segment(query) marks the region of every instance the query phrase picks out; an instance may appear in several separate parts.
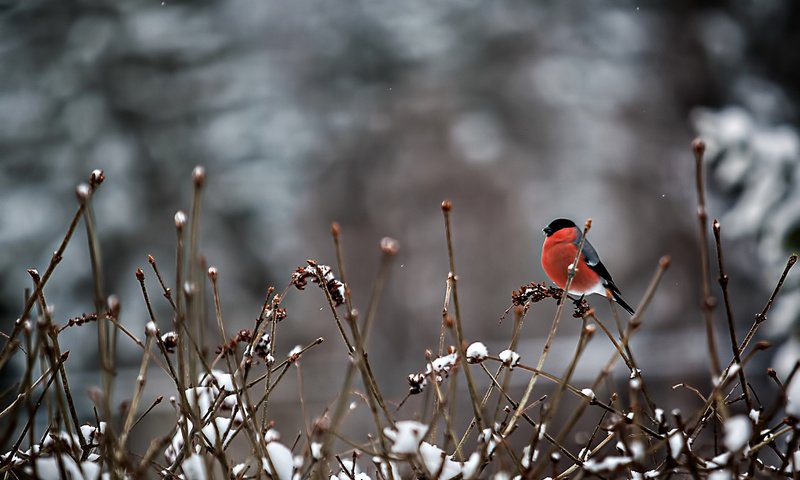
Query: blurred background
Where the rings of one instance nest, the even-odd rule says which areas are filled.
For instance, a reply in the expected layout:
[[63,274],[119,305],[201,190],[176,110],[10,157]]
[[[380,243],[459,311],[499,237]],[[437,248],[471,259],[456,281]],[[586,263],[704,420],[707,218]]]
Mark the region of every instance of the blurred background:
[[[539,262],[543,226],[556,217],[595,221],[589,236],[630,304],[637,305],[662,255],[669,254],[673,263],[633,345],[645,374],[662,382],[650,387],[671,406],[698,401],[688,392],[670,390],[677,378],[708,386],[708,360],[702,320],[693,159],[688,143],[699,133],[708,143],[710,216],[721,218],[739,338],[765,302],[790,252],[800,247],[800,149],[797,106],[800,81],[800,5],[792,0],[672,2],[305,1],[206,0],[202,1],[0,0],[0,324],[6,333],[20,312],[27,267],[45,268],[77,205],[73,189],[98,167],[108,178],[93,199],[104,259],[106,291],[120,295],[123,323],[142,334],[147,316],[134,272],[153,253],[167,278],[174,278],[174,212],[190,209],[194,165],[206,167],[200,247],[209,264],[218,266],[224,314],[229,331],[253,326],[268,286],[284,289],[293,270],[309,257],[335,266],[330,222],[341,223],[345,261],[356,306],[365,311],[378,267],[380,238],[390,235],[400,244],[368,347],[384,392],[394,402],[407,392],[406,374],[424,369],[424,349],[436,349],[448,266],[440,200],[451,198],[456,266],[466,338],[485,342],[494,354],[506,347],[514,322],[497,323],[516,287],[546,280]],[[324,298],[316,287],[287,295],[288,317],[279,326],[278,355],[323,335],[327,341],[302,359],[309,415],[318,416],[335,397],[346,358]],[[82,226],[45,291],[60,323],[94,309],[91,270]],[[793,275],[761,335],[778,343],[776,364],[787,371],[800,355],[794,336],[800,310],[800,275]],[[78,391],[99,384],[93,325],[67,330],[61,338]],[[535,363],[556,305],[542,302],[527,315],[519,350],[525,363]],[[136,346],[121,339],[116,401],[127,399],[140,357]],[[295,429],[297,377],[288,377],[273,407],[278,428]],[[565,322],[546,367],[560,373],[573,353],[578,322]],[[598,336],[576,372],[576,383],[589,382],[613,347]],[[145,268],[163,331],[172,320]],[[169,383],[155,372],[148,397],[172,394]],[[719,330],[722,361],[731,356],[725,330]],[[605,301],[592,299],[602,319],[612,319]],[[15,380],[14,364],[2,373],[3,389]],[[412,417],[420,405],[411,401],[401,415]],[[157,413],[173,421],[174,413],[166,406]],[[516,375],[519,390],[528,377]],[[722,308],[715,315],[722,329]]]

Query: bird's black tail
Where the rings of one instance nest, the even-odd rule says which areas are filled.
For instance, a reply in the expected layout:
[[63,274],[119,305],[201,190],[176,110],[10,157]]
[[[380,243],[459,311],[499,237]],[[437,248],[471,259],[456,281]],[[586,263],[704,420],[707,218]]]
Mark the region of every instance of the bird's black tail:
[[618,289],[614,284],[610,282],[606,282],[606,287],[611,294],[614,300],[624,309],[631,315],[634,315],[635,313],[634,309],[622,298],[620,293]]

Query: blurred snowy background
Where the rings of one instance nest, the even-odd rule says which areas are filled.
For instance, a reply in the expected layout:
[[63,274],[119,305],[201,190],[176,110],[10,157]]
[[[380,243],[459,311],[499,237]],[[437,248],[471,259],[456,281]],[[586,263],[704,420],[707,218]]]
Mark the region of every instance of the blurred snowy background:
[[[737,324],[744,331],[764,303],[789,253],[800,246],[800,149],[797,106],[800,82],[800,4],[787,0],[715,2],[436,2],[216,1],[0,0],[0,306],[3,332],[19,314],[29,266],[44,269],[76,206],[73,190],[95,167],[105,170],[107,180],[94,199],[109,291],[121,297],[123,323],[141,333],[147,316],[133,271],[152,253],[170,279],[174,261],[174,212],[190,208],[192,167],[201,163],[208,171],[203,210],[201,248],[209,262],[219,268],[223,310],[231,331],[253,325],[268,285],[283,288],[306,257],[336,263],[328,229],[334,219],[342,225],[345,255],[356,305],[364,310],[378,265],[380,237],[393,236],[401,244],[369,347],[388,398],[399,400],[406,393],[405,375],[423,368],[423,351],[437,344],[447,264],[440,200],[452,198],[457,269],[467,339],[485,341],[495,353],[506,345],[513,322],[496,325],[513,288],[545,278],[539,264],[542,227],[557,216],[595,220],[590,237],[630,303],[636,305],[661,255],[670,254],[674,262],[635,342],[644,368],[665,380],[655,391],[665,393],[677,374],[706,382],[707,362],[701,317],[691,138],[699,132],[709,142],[711,215],[721,217]],[[308,373],[344,363],[342,345],[319,290],[290,293],[278,348],[280,355],[321,335],[329,340],[302,360]],[[60,322],[93,309],[91,271],[82,227],[45,292]],[[68,363],[84,388],[100,381],[90,326],[65,333],[64,348],[76,351]],[[797,329],[800,306],[800,275],[794,275],[765,332],[781,344]],[[528,317],[520,350],[525,361],[538,354],[554,305],[537,306]],[[306,378],[308,407],[318,414],[332,400],[339,383]],[[598,337],[577,373],[584,382],[611,347]],[[574,349],[568,325],[548,365],[559,372]],[[295,411],[296,390],[286,387],[275,417]],[[123,338],[120,364],[138,367],[137,350]],[[117,401],[127,397],[133,370],[121,369]],[[800,344],[791,340],[783,350],[782,364],[792,365]],[[170,322],[166,302],[157,301],[162,326]],[[602,317],[610,318],[607,304],[594,299]]]

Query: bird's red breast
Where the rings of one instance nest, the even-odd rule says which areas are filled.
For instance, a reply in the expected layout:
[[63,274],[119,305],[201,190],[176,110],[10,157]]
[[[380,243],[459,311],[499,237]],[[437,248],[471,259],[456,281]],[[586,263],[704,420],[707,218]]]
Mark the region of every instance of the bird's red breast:
[[[567,283],[568,273],[568,268],[574,261],[578,247],[575,243],[578,231],[574,228],[564,228],[547,237],[544,242],[541,261],[544,271],[556,285],[563,289]],[[585,257],[581,254],[577,267],[577,271],[570,286],[570,293],[582,294],[598,290],[598,286],[602,281],[599,275],[586,264]]]

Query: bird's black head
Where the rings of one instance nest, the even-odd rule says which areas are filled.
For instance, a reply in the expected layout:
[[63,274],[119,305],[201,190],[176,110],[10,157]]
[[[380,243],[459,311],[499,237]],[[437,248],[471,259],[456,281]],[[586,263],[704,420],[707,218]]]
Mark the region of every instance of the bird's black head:
[[560,218],[552,221],[542,230],[548,237],[558,231],[567,228],[572,228],[577,227],[575,223],[568,219]]

